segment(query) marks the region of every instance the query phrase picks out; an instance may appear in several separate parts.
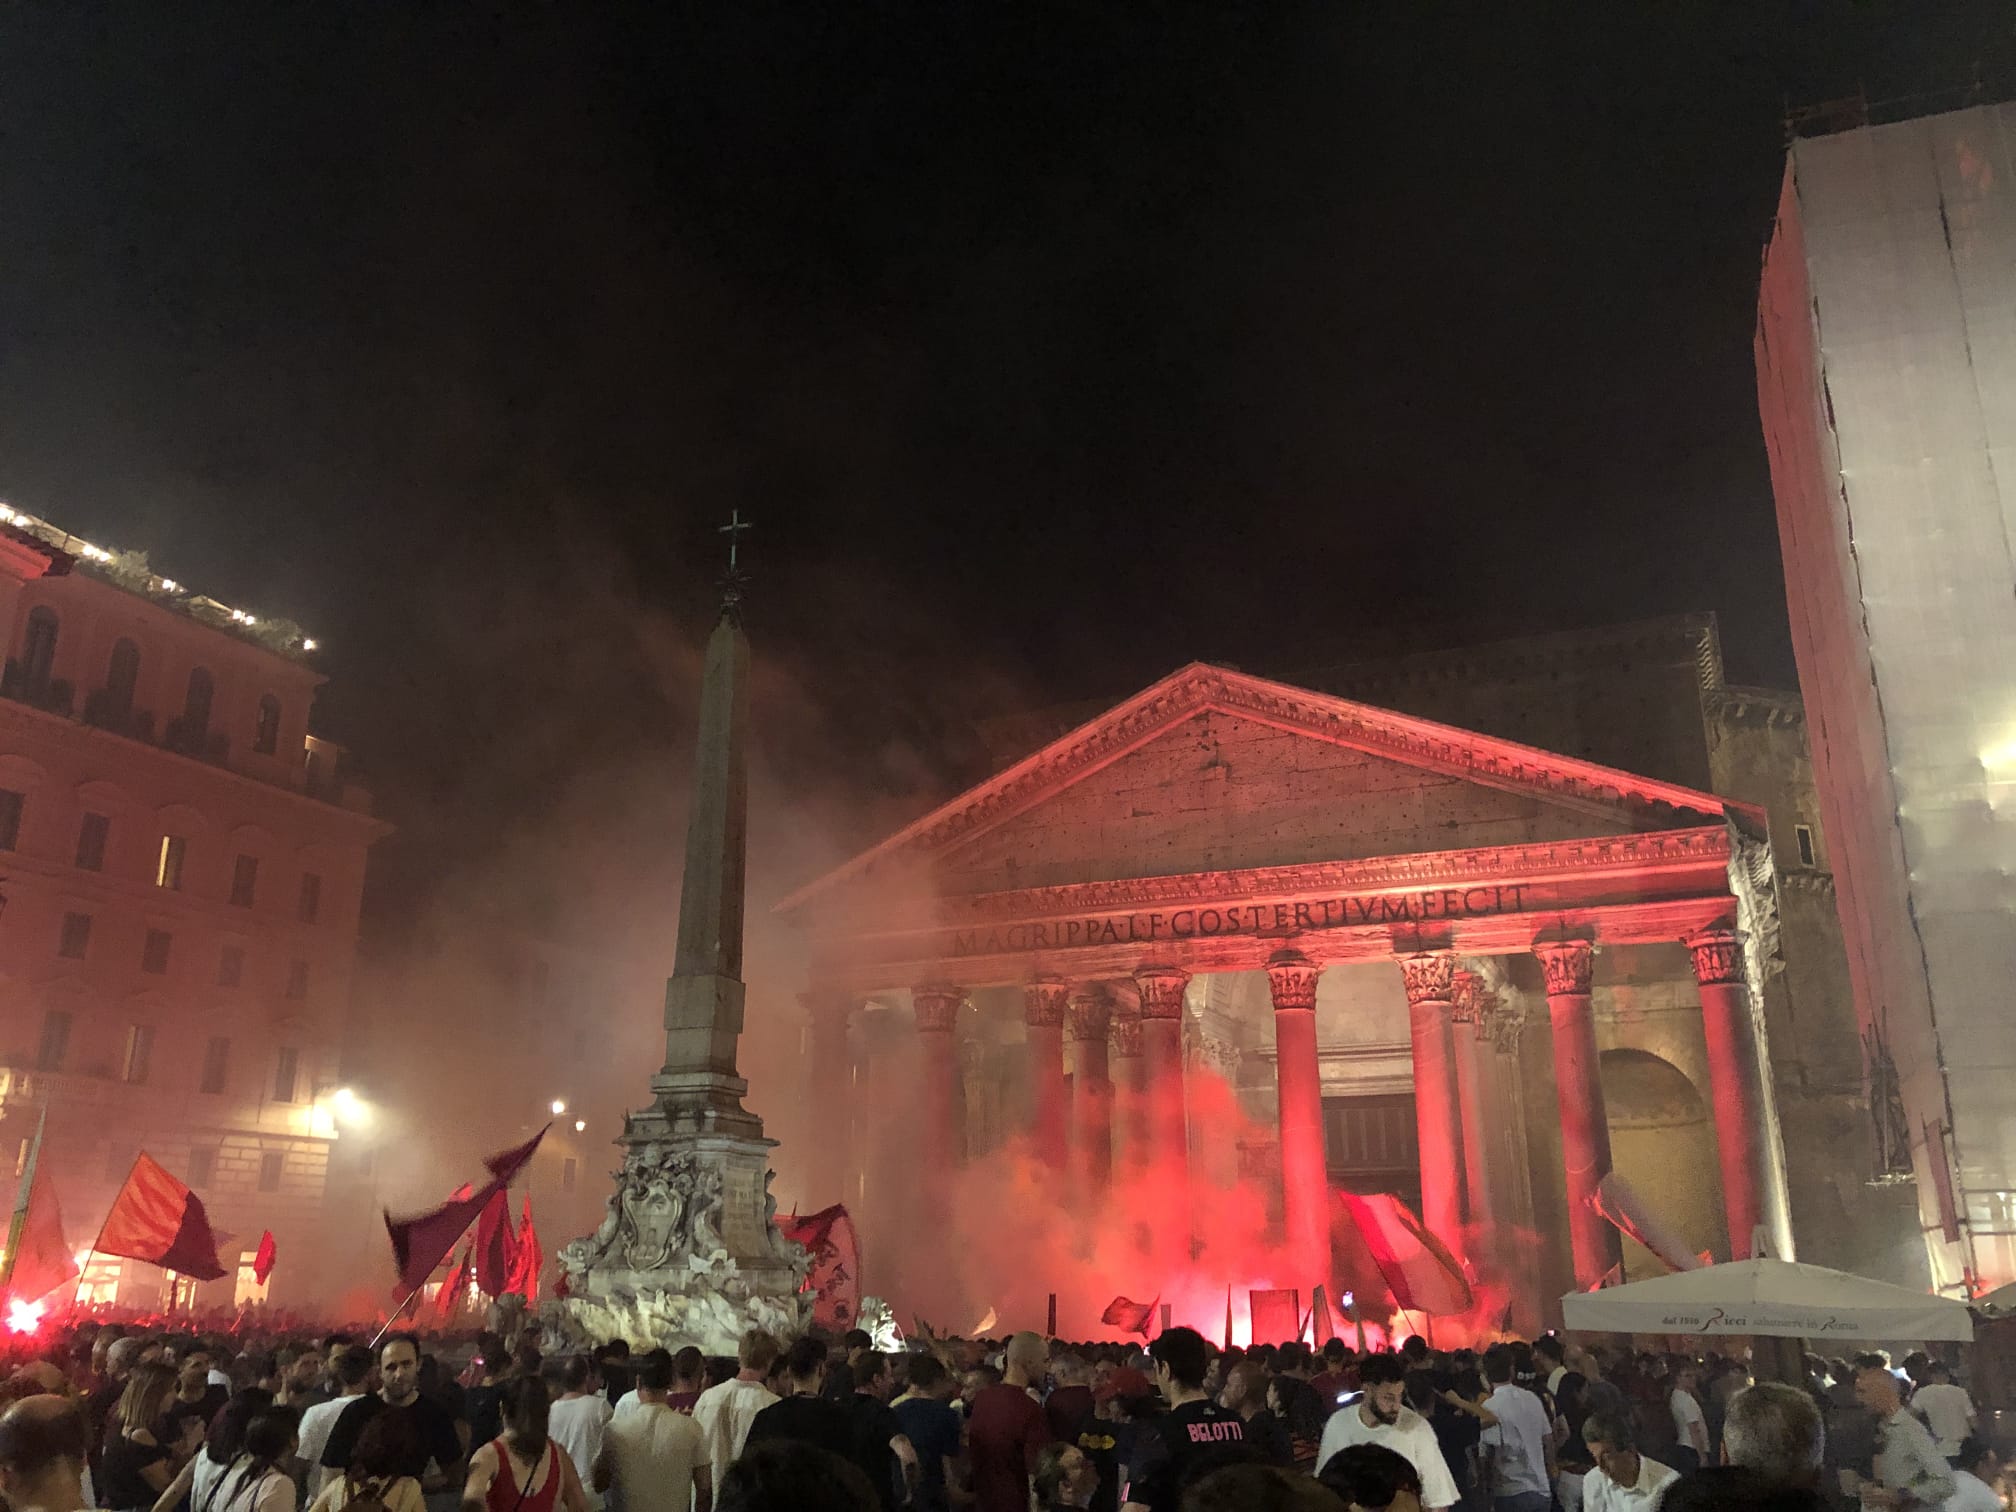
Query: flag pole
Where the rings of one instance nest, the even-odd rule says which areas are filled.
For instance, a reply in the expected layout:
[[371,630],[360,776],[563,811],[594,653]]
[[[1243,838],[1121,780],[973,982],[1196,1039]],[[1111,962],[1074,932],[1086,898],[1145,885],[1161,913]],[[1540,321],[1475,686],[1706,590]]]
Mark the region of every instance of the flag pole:
[[84,1264],[80,1269],[77,1287],[73,1293],[72,1307],[74,1311],[81,1298],[91,1261],[95,1256],[113,1211],[117,1209],[119,1197],[132,1178],[133,1171],[138,1169],[138,1156],[108,1209],[94,1238],[92,1246],[87,1250]]
[[21,1241],[24,1231],[46,1125],[47,1101],[42,1104],[37,1128],[19,1184],[17,1196],[8,1231],[4,1261],[0,1261],[0,1293],[8,1292],[15,1270]]
[[426,1283],[424,1277],[421,1284],[413,1289],[399,1304],[373,1337],[368,1348],[375,1352],[381,1340],[408,1306],[419,1296]]

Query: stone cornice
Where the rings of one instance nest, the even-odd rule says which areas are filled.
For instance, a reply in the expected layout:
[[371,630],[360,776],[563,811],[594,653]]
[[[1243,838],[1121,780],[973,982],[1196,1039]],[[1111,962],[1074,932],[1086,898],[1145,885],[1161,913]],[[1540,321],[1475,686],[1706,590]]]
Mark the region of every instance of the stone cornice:
[[1725,799],[1484,735],[1199,663],[1176,673],[922,818],[775,905],[784,914],[901,854],[932,856],[1004,822],[1202,711],[1221,711],[1426,770],[1548,799],[1637,825],[1719,821],[1728,813]]

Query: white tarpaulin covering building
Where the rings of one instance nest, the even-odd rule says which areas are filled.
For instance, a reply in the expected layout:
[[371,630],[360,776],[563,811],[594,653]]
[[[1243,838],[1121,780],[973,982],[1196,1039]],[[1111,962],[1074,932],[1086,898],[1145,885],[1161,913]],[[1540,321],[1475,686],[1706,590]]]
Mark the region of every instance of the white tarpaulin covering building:
[[1817,1341],[1834,1338],[1905,1342],[1973,1339],[1973,1318],[1965,1303],[1815,1266],[1764,1258],[1710,1266],[1593,1292],[1571,1294],[1562,1298],[1565,1327],[1575,1331],[1624,1333],[1790,1337]]
[[1913,1179],[1935,1284],[1954,1294],[2016,1280],[2016,1050],[2010,995],[2016,979],[2016,373],[2016,106],[2005,103],[1795,142],[1763,275],[1756,343],[1761,407],[1776,495],[1792,624],[1839,907],[1871,1074],[1871,1136],[1898,1179]]

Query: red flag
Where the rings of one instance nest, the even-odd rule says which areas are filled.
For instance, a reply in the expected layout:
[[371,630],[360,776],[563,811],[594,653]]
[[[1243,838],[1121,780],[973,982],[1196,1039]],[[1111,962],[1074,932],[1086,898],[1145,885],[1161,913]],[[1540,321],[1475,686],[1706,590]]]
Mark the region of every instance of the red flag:
[[493,1297],[500,1296],[510,1289],[517,1265],[517,1243],[510,1213],[507,1190],[494,1182],[489,1189],[491,1196],[476,1220],[475,1259],[477,1283],[480,1289]]
[[437,1315],[444,1319],[450,1316],[460,1299],[466,1294],[472,1262],[471,1248],[465,1246],[462,1259],[449,1280],[442,1288],[437,1299]]
[[486,1158],[484,1163],[496,1183],[507,1186],[533,1157],[545,1133],[551,1127],[550,1122],[524,1144]]
[[1101,1323],[1118,1327],[1127,1332],[1138,1332],[1146,1336],[1160,1296],[1147,1304],[1135,1303],[1123,1295],[1115,1297],[1101,1315]]
[[1249,1306],[1252,1325],[1252,1340],[1253,1344],[1286,1342],[1299,1336],[1301,1317],[1298,1291],[1284,1289],[1249,1290]]
[[217,1280],[228,1273],[217,1257],[215,1240],[203,1205],[190,1189],[142,1152],[114,1202],[94,1248],[95,1252],[144,1260],[201,1281]]
[[1337,1336],[1323,1283],[1318,1283],[1315,1289],[1311,1312],[1314,1330],[1309,1342],[1319,1349]]
[[1374,1261],[1399,1307],[1432,1315],[1450,1315],[1464,1312],[1474,1303],[1471,1289],[1458,1264],[1441,1240],[1425,1228],[1409,1208],[1392,1194],[1361,1195],[1339,1192],[1338,1199],[1364,1239]]
[[277,1247],[271,1230],[267,1229],[262,1234],[253,1262],[253,1270],[255,1281],[261,1286],[265,1285],[273,1269],[277,1256]]
[[78,1276],[78,1267],[62,1233],[62,1218],[48,1167],[38,1161],[32,1171],[23,1218],[19,1227],[8,1287],[9,1296],[25,1302],[33,1302]]
[[531,1158],[547,1129],[543,1129],[524,1145],[487,1158],[484,1165],[493,1173],[493,1181],[466,1196],[456,1197],[430,1211],[397,1221],[387,1212],[384,1219],[391,1242],[402,1297],[417,1290],[426,1282],[477,1216]]
[[516,1263],[508,1289],[522,1295],[528,1305],[536,1302],[544,1259],[534,1224],[530,1196],[528,1192],[523,1199],[522,1220],[517,1238]]
[[814,1259],[804,1287],[814,1293],[814,1322],[831,1330],[844,1331],[853,1328],[858,1317],[860,1298],[858,1247],[851,1219],[843,1205],[836,1205],[804,1217],[778,1218],[777,1227],[784,1236],[804,1246]]

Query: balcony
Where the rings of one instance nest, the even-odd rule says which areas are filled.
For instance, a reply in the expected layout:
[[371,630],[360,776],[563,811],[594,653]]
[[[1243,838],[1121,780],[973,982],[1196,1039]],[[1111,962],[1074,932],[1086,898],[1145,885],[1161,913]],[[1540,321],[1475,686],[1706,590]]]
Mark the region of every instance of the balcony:
[[72,714],[74,699],[73,685],[68,679],[33,678],[17,659],[9,658],[0,672],[0,698],[6,698],[66,717]]
[[199,724],[190,721],[184,716],[175,716],[168,721],[161,744],[168,749],[216,765],[228,765],[229,737],[222,732],[209,729],[207,721]]
[[99,689],[87,694],[84,705],[83,720],[87,725],[151,744],[154,739],[154,716],[152,711],[132,708],[129,700],[122,705],[108,689]]

